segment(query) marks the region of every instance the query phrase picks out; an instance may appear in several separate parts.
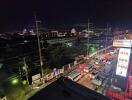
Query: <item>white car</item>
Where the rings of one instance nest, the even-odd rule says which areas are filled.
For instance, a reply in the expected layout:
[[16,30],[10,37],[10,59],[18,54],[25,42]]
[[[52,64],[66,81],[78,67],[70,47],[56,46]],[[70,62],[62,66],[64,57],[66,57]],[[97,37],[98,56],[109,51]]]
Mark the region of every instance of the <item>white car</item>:
[[109,61],[106,62],[107,64],[111,64],[111,62]]
[[98,65],[100,63],[96,61],[95,60],[95,64]]
[[102,82],[101,80],[95,79],[91,81],[93,82],[92,83],[98,86],[101,86]]
[[93,71],[90,75],[90,79],[95,79],[97,77],[98,73],[98,71],[94,70],[96,71]]
[[102,85],[104,88],[107,83],[107,80],[105,80]]
[[89,71],[90,70],[86,68],[85,67],[84,72],[88,73]]
[[110,54],[114,54],[114,51],[110,51]]

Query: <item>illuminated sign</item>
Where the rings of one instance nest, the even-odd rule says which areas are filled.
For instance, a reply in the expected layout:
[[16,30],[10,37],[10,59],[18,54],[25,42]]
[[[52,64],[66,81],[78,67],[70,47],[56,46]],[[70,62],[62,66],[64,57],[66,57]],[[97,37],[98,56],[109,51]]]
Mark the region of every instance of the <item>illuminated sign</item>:
[[129,60],[131,52],[131,49],[127,48],[120,48],[119,52],[117,65],[116,74],[117,75],[121,76],[126,77],[129,64]]
[[37,75],[32,76],[32,81],[33,81],[37,80],[41,78],[41,75],[39,74],[35,74]]
[[132,45],[132,40],[114,40],[113,42],[113,46],[118,47],[131,47]]

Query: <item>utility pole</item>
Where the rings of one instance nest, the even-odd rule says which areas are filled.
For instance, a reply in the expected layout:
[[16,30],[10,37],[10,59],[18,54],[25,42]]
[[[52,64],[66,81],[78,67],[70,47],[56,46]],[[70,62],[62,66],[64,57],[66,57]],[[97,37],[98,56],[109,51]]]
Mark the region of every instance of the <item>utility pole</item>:
[[107,23],[107,29],[106,36],[106,40],[105,47],[107,47],[107,41],[108,43],[107,38],[109,31],[109,25]]
[[90,30],[90,25],[92,23],[90,23],[88,18],[87,28],[87,32],[88,36],[87,39],[87,45],[88,43],[87,48],[87,59],[89,59],[88,54],[89,56],[89,42]]
[[24,70],[26,74],[26,79],[29,86],[28,72],[28,65],[26,63],[25,56],[23,59],[24,63],[23,70]]
[[42,79],[44,75],[43,70],[43,66],[42,55],[41,51],[40,40],[39,36],[40,36],[38,27],[38,23],[39,23],[41,22],[37,20],[36,16],[35,14],[35,18],[36,30],[37,37],[38,45],[39,53],[40,65],[42,75]]

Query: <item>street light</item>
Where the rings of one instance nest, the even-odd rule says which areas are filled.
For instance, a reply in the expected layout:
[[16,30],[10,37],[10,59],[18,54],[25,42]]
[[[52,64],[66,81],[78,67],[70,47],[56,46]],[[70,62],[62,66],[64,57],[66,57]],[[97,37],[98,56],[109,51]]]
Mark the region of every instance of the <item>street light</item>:
[[96,51],[96,48],[94,47],[92,47],[90,48],[92,53]]
[[26,63],[25,57],[23,58],[24,62],[24,66],[21,68],[25,71],[26,75],[26,79],[28,83],[29,86],[28,72],[28,65]]
[[26,85],[27,83],[26,79],[25,81],[24,79],[22,82],[23,85]]
[[12,81],[11,79],[11,84],[14,85],[18,84],[19,82],[20,81],[16,78],[15,77]]

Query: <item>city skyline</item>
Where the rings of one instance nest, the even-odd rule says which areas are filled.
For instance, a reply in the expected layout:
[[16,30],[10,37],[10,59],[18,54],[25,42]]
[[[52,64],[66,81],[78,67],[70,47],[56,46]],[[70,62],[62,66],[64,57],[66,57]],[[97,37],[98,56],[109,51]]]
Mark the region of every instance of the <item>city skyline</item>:
[[112,26],[119,27],[131,28],[132,16],[131,12],[132,10],[132,6],[131,8],[132,1],[128,0],[121,1],[117,0],[116,1],[112,0],[87,0],[83,1],[79,0],[54,0],[33,0],[35,1],[30,0],[26,1],[27,0],[15,0],[11,1],[7,0],[3,0],[0,4],[0,9],[1,13],[0,20],[0,31],[4,31],[12,29],[21,29],[26,27],[24,26],[33,25],[34,23],[34,13],[35,11],[38,18],[38,19],[42,21],[41,25],[46,26],[66,25],[68,25],[82,23],[87,22],[88,17],[93,23],[97,24],[104,25],[108,23],[112,25]]

